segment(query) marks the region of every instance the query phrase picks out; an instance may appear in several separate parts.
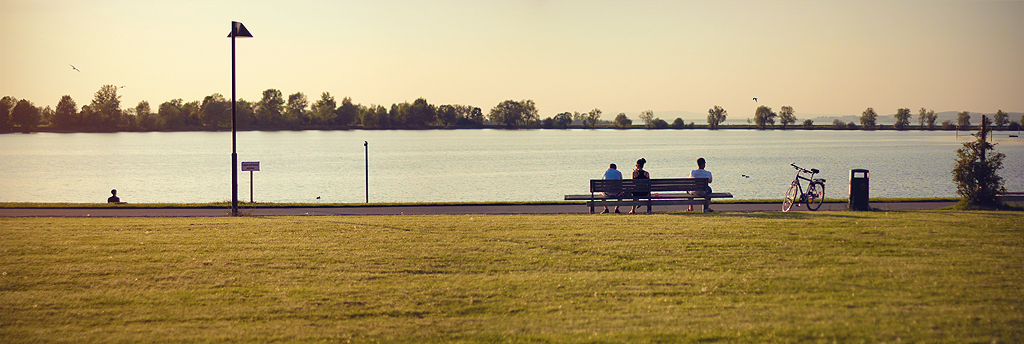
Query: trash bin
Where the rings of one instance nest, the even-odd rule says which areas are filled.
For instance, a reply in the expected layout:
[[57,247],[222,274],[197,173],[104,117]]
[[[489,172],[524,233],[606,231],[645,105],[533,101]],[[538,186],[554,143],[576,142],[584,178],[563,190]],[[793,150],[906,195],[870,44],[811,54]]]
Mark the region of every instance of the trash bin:
[[850,174],[849,199],[849,208],[852,210],[870,210],[869,199],[869,171],[865,169],[851,169]]

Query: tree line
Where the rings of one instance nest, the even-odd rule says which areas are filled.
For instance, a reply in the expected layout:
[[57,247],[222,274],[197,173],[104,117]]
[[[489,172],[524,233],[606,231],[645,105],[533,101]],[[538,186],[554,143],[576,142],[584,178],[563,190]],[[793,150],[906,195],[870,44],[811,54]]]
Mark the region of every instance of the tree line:
[[[965,130],[970,129],[972,125],[970,111],[959,112],[957,121],[947,120],[937,124],[937,116],[934,111],[922,107],[919,111],[917,119],[918,123],[917,129],[924,130],[952,130],[956,129]],[[774,128],[776,118],[778,118],[782,130],[798,121],[791,106],[783,106],[777,114],[769,107],[762,105],[755,110],[754,118],[747,121],[754,124],[759,129],[765,129]],[[861,115],[859,119],[860,125],[854,122],[846,122],[836,118],[828,128],[838,130],[874,130],[883,128],[878,123],[878,115],[873,108],[869,107]],[[1021,122],[1011,121],[1008,114],[999,109],[991,119],[981,116],[987,126],[995,125],[997,129],[1018,130],[1024,121],[1024,114],[1021,118]],[[891,127],[896,130],[912,130],[911,121],[913,117],[909,108],[899,108],[894,116],[895,122]],[[709,110],[708,120],[709,128],[714,129],[726,119],[726,110],[716,106]],[[815,126],[813,120],[807,119],[802,122],[803,127],[809,129]]]
[[[492,108],[485,114],[480,107],[454,104],[435,105],[420,97],[412,102],[394,103],[389,106],[354,104],[348,96],[339,101],[328,92],[323,92],[318,100],[311,103],[305,94],[298,92],[286,96],[278,89],[266,89],[258,101],[236,100],[235,125],[240,130],[349,129],[353,128],[372,129],[477,128],[492,127],[515,128],[568,128],[572,127],[595,128],[599,126],[624,129],[636,127],[626,113],[618,113],[611,122],[601,120],[602,111],[596,108],[588,112],[564,112],[541,120],[534,100],[505,100]],[[44,128],[54,131],[163,131],[226,130],[231,128],[231,101],[218,93],[207,96],[201,101],[186,102],[179,98],[164,102],[153,108],[148,101],[141,101],[133,107],[123,109],[116,85],[102,85],[90,102],[80,107],[69,95],[62,96],[55,109],[48,106],[41,109],[28,100],[6,96],[0,99],[0,132],[32,132]],[[777,118],[782,130],[795,124],[797,119],[791,106],[782,106],[777,114],[770,107],[761,105],[747,122],[759,129],[774,129]],[[810,118],[802,122],[804,128],[857,129],[872,130],[881,127],[876,124],[878,115],[871,107],[862,113],[859,126],[836,119],[831,126],[816,126]],[[682,129],[699,127],[693,122],[687,123],[678,117],[671,123],[655,116],[652,110],[645,110],[638,115],[645,129]],[[718,105],[708,110],[707,129],[719,129],[729,113]],[[918,118],[918,129],[936,129],[936,114],[921,107]],[[968,129],[971,125],[970,112],[960,112],[958,122],[944,121],[939,129]],[[894,129],[902,130],[910,129],[910,109],[901,108],[897,111]],[[991,123],[1000,129],[1007,125],[1010,130],[1019,129],[1019,122],[1010,122],[1007,114],[999,110]]]

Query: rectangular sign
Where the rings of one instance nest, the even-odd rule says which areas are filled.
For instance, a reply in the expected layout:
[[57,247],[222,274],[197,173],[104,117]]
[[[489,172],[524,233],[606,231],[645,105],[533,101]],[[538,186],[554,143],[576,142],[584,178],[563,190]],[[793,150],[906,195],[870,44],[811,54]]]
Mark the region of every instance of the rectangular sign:
[[241,171],[260,171],[260,169],[259,162],[241,162]]

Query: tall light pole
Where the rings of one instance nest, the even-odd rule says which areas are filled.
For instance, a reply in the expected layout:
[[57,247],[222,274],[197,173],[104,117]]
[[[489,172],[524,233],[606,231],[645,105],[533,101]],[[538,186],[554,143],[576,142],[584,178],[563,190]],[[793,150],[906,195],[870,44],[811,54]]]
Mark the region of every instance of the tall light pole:
[[364,141],[364,154],[365,160],[366,182],[366,203],[369,203],[369,191],[368,170],[368,141]]
[[231,155],[232,165],[232,207],[231,216],[238,216],[238,167],[236,147],[236,94],[235,71],[235,37],[253,37],[244,26],[241,22],[232,21],[231,26],[231,31],[228,36],[231,40],[232,68],[232,151]]

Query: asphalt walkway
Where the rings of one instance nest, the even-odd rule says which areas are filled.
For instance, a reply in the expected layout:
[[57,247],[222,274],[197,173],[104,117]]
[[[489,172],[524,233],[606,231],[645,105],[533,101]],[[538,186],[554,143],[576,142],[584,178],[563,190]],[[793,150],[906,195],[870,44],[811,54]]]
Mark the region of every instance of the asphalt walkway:
[[[582,204],[544,204],[542,205],[428,205],[394,206],[304,207],[286,208],[275,207],[261,208],[241,208],[240,213],[250,216],[334,216],[357,215],[430,215],[453,214],[589,214],[589,207]],[[112,207],[108,208],[0,208],[0,217],[207,217],[228,216],[231,210],[227,208],[145,208]],[[918,202],[875,202],[870,204],[872,208],[880,210],[931,210],[953,206],[957,203],[953,201],[920,201]],[[723,203],[711,205],[715,212],[764,212],[781,211],[781,203]],[[652,211],[659,213],[685,211],[687,206],[655,206]],[[847,209],[847,203],[824,203],[819,211],[835,211]],[[806,208],[793,207],[793,211],[807,211]],[[630,207],[623,207],[622,211],[624,216]]]

